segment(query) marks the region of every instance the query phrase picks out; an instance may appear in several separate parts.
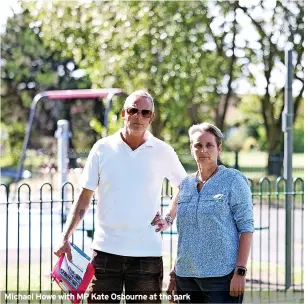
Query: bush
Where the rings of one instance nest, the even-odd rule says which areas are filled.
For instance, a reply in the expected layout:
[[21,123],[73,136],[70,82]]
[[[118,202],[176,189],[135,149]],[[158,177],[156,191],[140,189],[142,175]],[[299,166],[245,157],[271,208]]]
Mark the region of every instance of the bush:
[[253,137],[249,137],[247,138],[246,138],[243,145],[242,150],[245,151],[259,150],[260,147],[258,141]]
[[10,153],[12,160],[12,165],[17,165],[20,157],[21,149],[22,151],[23,140],[25,136],[25,132],[24,125],[21,123],[15,123],[7,127],[8,137],[8,149]]
[[295,153],[303,153],[304,151],[304,130],[300,129],[294,129],[293,140],[293,149]]

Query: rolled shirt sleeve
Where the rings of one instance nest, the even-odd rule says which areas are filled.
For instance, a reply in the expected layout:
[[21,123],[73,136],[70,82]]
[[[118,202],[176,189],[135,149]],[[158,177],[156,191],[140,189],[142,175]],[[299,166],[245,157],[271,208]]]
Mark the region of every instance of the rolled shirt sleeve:
[[86,164],[82,173],[81,180],[81,187],[87,189],[94,191],[97,187],[99,182],[99,174],[100,176],[99,169],[99,159],[97,151],[98,151],[98,141],[93,147],[90,152],[86,162]]
[[239,233],[248,232],[254,232],[253,206],[250,187],[248,181],[246,177],[240,173],[237,173],[232,181],[229,201],[235,222]]
[[165,167],[166,169],[165,177],[168,179],[173,186],[178,187],[181,183],[187,176],[187,174],[178,157],[178,156],[172,147],[168,146],[168,149],[163,161],[166,165]]

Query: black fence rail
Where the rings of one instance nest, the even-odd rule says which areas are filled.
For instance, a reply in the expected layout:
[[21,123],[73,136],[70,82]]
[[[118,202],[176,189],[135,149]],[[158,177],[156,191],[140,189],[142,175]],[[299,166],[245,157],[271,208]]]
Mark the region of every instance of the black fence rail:
[[[45,183],[37,190],[25,183],[19,186],[13,201],[6,185],[0,184],[0,281],[1,303],[19,303],[20,299],[6,297],[10,292],[27,294],[36,293],[43,295],[47,294],[60,293],[59,288],[51,282],[49,275],[56,261],[53,252],[62,232],[68,211],[77,198],[80,191],[73,184],[68,182],[58,191],[49,183]],[[297,301],[303,297],[304,256],[304,181],[300,178],[295,179],[292,193],[286,192],[286,181],[280,177],[275,181],[271,181],[265,176],[257,183],[252,183],[253,208],[255,223],[255,231],[253,239],[253,244],[248,264],[247,287],[245,302],[258,303]],[[94,196],[88,213],[73,235],[72,242],[89,254],[95,227],[95,213],[97,201]],[[163,233],[164,281],[164,289],[167,283],[169,271],[173,264],[176,256],[177,240],[177,233],[175,223],[169,230]],[[162,191],[160,204],[162,212],[165,213],[173,195],[173,190],[165,180]],[[292,197],[292,227],[286,227],[286,202],[288,197]],[[286,245],[291,245],[291,262],[286,260]],[[287,286],[286,276],[287,270],[291,275],[291,285]],[[286,233],[291,234],[291,244],[286,243]],[[57,302],[47,298],[32,302]]]

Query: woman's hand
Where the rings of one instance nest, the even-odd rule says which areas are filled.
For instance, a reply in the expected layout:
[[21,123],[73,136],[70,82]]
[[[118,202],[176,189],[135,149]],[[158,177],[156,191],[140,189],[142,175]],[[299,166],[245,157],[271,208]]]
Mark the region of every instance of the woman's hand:
[[246,281],[246,277],[244,276],[239,275],[235,273],[234,274],[231,280],[230,287],[230,295],[234,297],[236,297],[244,293],[245,285]]
[[168,297],[169,295],[169,302],[175,303],[174,296],[175,295],[177,295],[177,289],[176,280],[176,276],[174,272],[172,271],[170,274],[170,280],[168,285],[167,292],[166,290]]
[[167,230],[170,226],[170,224],[164,219],[163,218],[160,214],[158,211],[155,217],[151,223],[152,226],[158,226],[158,228],[154,230],[157,232],[163,231]]

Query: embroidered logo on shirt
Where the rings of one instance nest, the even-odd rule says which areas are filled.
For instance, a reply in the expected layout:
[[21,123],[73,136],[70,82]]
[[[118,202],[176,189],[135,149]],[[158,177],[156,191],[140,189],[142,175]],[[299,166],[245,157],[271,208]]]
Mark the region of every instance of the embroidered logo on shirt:
[[224,194],[217,194],[213,196],[213,200],[214,199],[218,200],[223,198],[224,196]]

